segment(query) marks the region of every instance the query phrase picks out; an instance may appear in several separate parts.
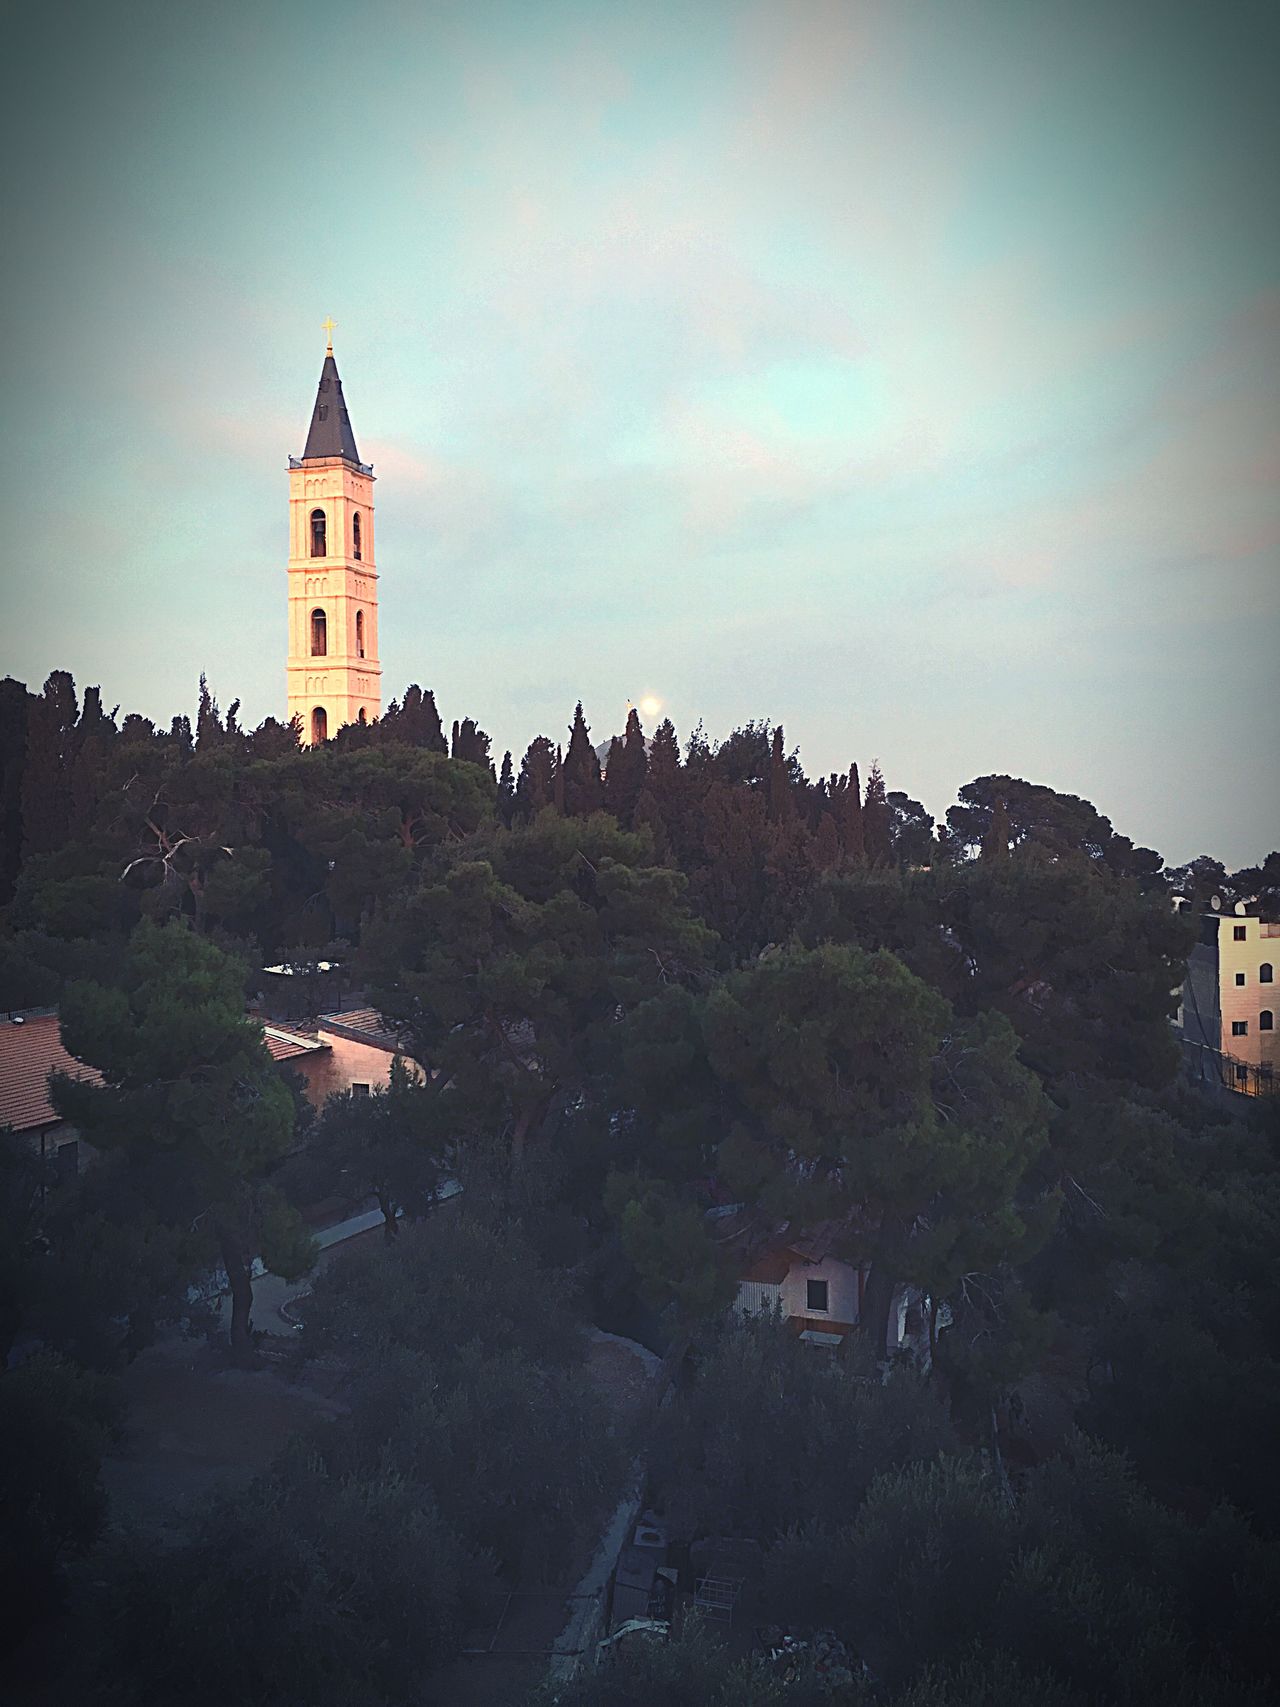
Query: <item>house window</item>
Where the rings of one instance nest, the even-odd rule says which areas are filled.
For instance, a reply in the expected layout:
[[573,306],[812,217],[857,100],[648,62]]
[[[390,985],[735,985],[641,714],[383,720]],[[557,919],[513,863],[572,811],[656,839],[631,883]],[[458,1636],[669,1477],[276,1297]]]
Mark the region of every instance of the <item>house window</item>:
[[368,1096],[370,1093],[370,1085],[366,1083],[353,1082],[351,1086],[351,1091],[354,1096]]
[[1244,1036],[1248,1034],[1248,1026],[1247,1021],[1241,1020],[1232,1021],[1232,1036]]
[[357,655],[362,659],[365,655],[364,618],[363,611],[357,610],[355,621],[356,647]]
[[327,739],[327,714],[323,707],[317,707],[313,709],[312,720],[312,745],[322,745]]
[[807,1307],[810,1311],[821,1312],[827,1312],[829,1308],[828,1298],[829,1294],[828,1281],[809,1279],[807,1283]]
[[361,518],[359,512],[354,512],[353,517],[353,555],[356,560],[362,560],[362,541]]
[[1263,963],[1259,969],[1259,983],[1273,983],[1273,967],[1271,963]]
[[1238,988],[1244,986],[1246,982],[1246,975],[1243,971],[1235,973],[1235,984]]
[[327,620],[325,612],[322,608],[315,608],[311,614],[311,643],[310,648],[312,656],[325,656],[327,652]]
[[1272,1010],[1261,1010],[1259,1016],[1259,1030],[1271,1032],[1274,1028],[1274,1018]]
[[1233,927],[1233,941],[1242,942],[1247,940],[1247,927],[1243,925],[1237,925]]
[[324,509],[316,509],[311,514],[311,557],[323,557],[327,555],[326,518]]

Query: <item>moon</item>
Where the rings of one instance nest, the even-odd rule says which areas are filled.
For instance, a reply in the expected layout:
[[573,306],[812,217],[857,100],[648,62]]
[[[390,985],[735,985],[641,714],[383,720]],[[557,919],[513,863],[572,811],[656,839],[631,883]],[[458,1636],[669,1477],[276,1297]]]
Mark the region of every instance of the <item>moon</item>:
[[662,709],[663,705],[662,699],[652,694],[646,694],[638,701],[638,710],[644,717],[656,717]]

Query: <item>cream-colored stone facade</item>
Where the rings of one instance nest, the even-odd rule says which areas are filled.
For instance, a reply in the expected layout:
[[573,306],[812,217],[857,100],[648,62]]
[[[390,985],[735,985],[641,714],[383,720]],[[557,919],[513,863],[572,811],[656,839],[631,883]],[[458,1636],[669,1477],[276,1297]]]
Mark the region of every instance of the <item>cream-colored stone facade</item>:
[[373,720],[381,714],[381,674],[378,645],[378,609],[371,469],[336,456],[290,463],[290,550],[288,564],[288,620],[287,715],[298,716],[305,744],[333,736],[343,724]]
[[1219,917],[1217,939],[1219,995],[1221,1018],[1221,1050],[1235,1059],[1258,1067],[1280,1068],[1280,1033],[1276,1029],[1280,1012],[1280,984],[1276,983],[1280,960],[1280,924],[1266,922],[1253,915],[1238,916],[1225,913]]

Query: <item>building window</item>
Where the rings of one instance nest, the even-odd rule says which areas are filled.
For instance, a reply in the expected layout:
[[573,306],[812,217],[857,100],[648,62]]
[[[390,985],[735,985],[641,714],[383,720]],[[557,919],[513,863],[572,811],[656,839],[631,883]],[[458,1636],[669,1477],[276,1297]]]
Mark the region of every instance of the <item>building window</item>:
[[356,649],[358,657],[363,658],[365,654],[364,616],[362,611],[358,610],[355,619]]
[[362,545],[361,518],[359,512],[354,512],[353,517],[353,555],[356,560],[362,560]]
[[1232,1021],[1231,1031],[1233,1036],[1246,1036],[1248,1033],[1248,1028],[1247,1021],[1241,1020]]
[[1259,1016],[1259,1031],[1269,1031],[1274,1030],[1274,1018],[1272,1010],[1261,1010]]
[[327,528],[325,512],[321,509],[316,509],[311,514],[311,549],[310,553],[313,558],[327,556]]
[[1273,967],[1271,963],[1263,963],[1259,969],[1259,983],[1273,983]]
[[828,1301],[829,1289],[827,1281],[810,1279],[807,1283],[807,1307],[810,1311],[821,1312],[827,1312],[829,1307]]
[[1235,973],[1235,984],[1238,988],[1244,986],[1246,982],[1246,974],[1242,971]]
[[1247,940],[1247,926],[1241,925],[1237,925],[1233,927],[1233,940],[1239,942],[1243,942]]
[[311,614],[311,638],[310,649],[312,657],[327,656],[327,620],[325,612],[322,608],[315,608]]
[[327,739],[327,714],[323,707],[315,707],[312,714],[312,745],[322,745]]
[[358,716],[357,720],[361,725],[365,725],[368,721],[366,707],[359,707]]
[[353,1082],[351,1086],[351,1091],[354,1096],[368,1096],[370,1093],[370,1085],[366,1083]]

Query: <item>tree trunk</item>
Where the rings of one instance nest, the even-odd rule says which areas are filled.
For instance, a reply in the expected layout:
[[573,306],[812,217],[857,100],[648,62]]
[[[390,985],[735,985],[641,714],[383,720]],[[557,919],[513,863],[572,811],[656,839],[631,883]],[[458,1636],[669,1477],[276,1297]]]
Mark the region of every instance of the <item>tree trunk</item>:
[[384,1240],[385,1244],[391,1244],[398,1235],[399,1227],[394,1203],[388,1194],[380,1191],[376,1193],[379,1206],[384,1216]]
[[232,1355],[237,1362],[251,1362],[253,1353],[252,1328],[252,1283],[250,1271],[238,1243],[232,1235],[224,1230],[221,1235],[221,1245],[224,1265],[227,1273],[232,1303],[232,1311],[229,1336]]
[[882,1261],[876,1261],[871,1266],[863,1296],[860,1327],[867,1336],[877,1361],[883,1361],[889,1354],[888,1339],[890,1312],[896,1290],[896,1282],[892,1273]]

